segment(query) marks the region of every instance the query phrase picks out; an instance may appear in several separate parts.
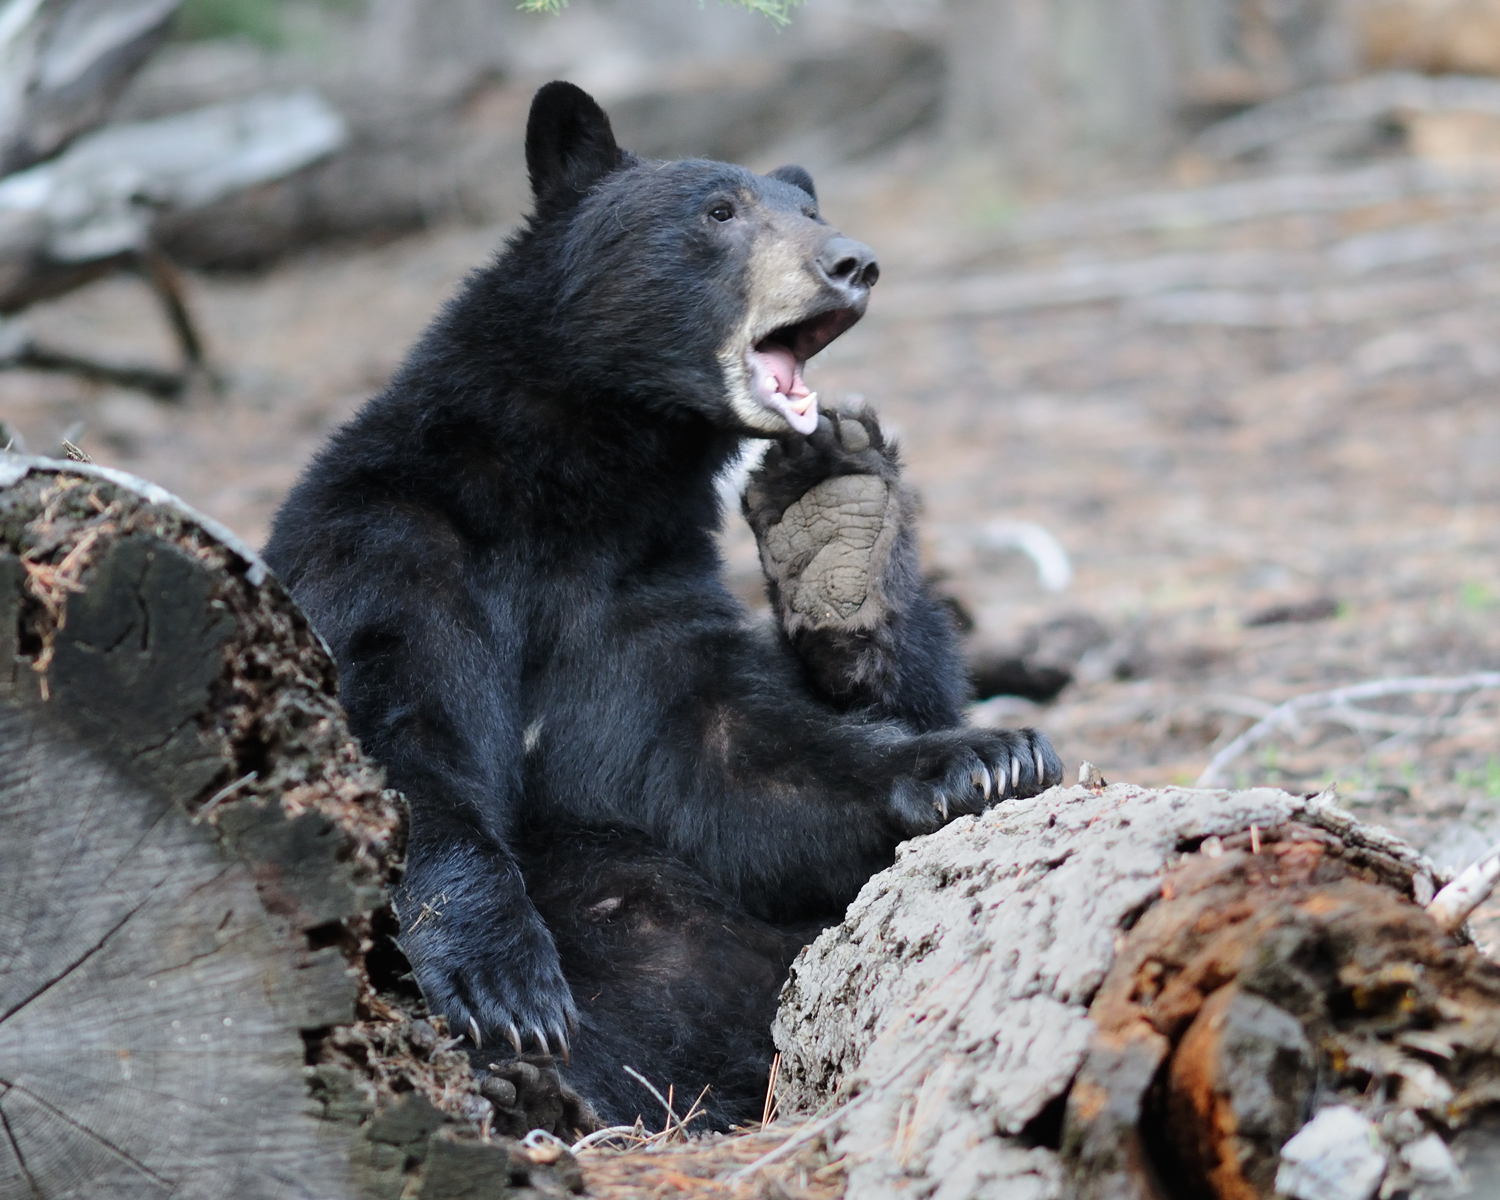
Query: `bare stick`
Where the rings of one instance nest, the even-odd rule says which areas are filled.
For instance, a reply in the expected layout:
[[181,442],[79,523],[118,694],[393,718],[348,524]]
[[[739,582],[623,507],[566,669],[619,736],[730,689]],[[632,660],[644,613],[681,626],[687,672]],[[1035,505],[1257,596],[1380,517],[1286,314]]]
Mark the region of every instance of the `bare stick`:
[[191,824],[198,824],[219,804],[232,796],[242,788],[258,778],[258,771],[252,771],[244,776],[227,785],[210,798],[191,819]]
[[771,1062],[761,1124],[763,1129],[770,1124],[776,1112],[777,1106],[775,1090],[781,1063],[781,1052],[776,1052]]
[[1500,879],[1500,844],[1493,846],[1478,860],[1459,874],[1455,879],[1439,891],[1426,908],[1426,912],[1447,932],[1451,933],[1458,929],[1478,906],[1490,897]]
[[1352,702],[1391,696],[1430,693],[1438,694],[1500,688],[1500,672],[1480,672],[1458,677],[1409,677],[1372,681],[1319,693],[1311,693],[1296,697],[1278,706],[1217,753],[1197,780],[1197,787],[1220,786],[1224,768],[1242,753],[1264,740],[1279,728],[1295,730],[1298,725],[1297,716],[1321,709],[1328,709],[1318,717],[1355,727],[1390,729],[1397,723],[1402,723],[1402,733],[1443,732],[1448,725],[1420,718],[1402,718],[1396,715],[1363,713],[1351,707]]
[[668,1131],[674,1123],[684,1137],[688,1136],[684,1122],[677,1116],[670,1101],[644,1076],[631,1066],[624,1065],[623,1070],[634,1078],[649,1090],[654,1097],[662,1104],[668,1115]]
[[646,1140],[641,1131],[641,1126],[639,1124],[630,1126],[623,1125],[606,1127],[589,1134],[572,1144],[570,1151],[574,1154],[615,1138],[619,1138],[634,1143],[639,1143]]
[[711,1084],[706,1083],[682,1120],[682,1125],[686,1126],[699,1116],[704,1115],[700,1108],[703,1100],[711,1088]]
[[190,313],[180,272],[163,251],[153,245],[139,253],[139,268],[158,299],[177,339],[185,365],[189,368],[201,366],[205,359],[203,338],[197,329]]

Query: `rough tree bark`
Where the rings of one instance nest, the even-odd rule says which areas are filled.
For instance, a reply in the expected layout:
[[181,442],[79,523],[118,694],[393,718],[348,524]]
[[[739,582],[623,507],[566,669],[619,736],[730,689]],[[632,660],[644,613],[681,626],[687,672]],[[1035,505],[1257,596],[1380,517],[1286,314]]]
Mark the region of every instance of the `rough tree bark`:
[[386,887],[400,866],[403,808],[350,738],[334,696],[334,668],[325,648],[252,551],[157,488],[97,467],[0,455],[0,1197],[123,1197],[486,1197],[520,1186],[558,1194],[581,1185],[570,1158],[490,1135],[508,1116],[479,1093],[466,1059],[401,980]]
[[1455,1157],[1478,1195],[1500,1194],[1500,1132],[1491,1116],[1500,1092],[1500,967],[1441,931],[1423,910],[1437,882],[1431,864],[1384,831],[1360,824],[1319,796],[1118,786],[1061,788],[963,820],[904,848],[894,868],[869,882],[841,925],[826,932],[796,961],[776,1025],[783,1109],[844,1105],[827,1122],[831,1156],[846,1155],[850,1196],[1060,1198],[1270,1197],[1276,1188],[1307,1200],[1368,1200],[1385,1180],[1385,1196],[1434,1197],[1458,1194]]

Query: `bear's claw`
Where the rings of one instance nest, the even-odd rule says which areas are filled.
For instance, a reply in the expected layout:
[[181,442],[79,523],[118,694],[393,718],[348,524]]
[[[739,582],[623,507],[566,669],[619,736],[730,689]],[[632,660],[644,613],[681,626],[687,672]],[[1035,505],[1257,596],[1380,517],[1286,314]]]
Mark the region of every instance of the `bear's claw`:
[[[1062,781],[1062,765],[1045,736],[1034,730],[995,730],[970,728],[922,735],[913,739],[917,760],[915,774],[897,781],[891,795],[891,807],[908,835],[929,832],[956,816],[981,812],[996,802],[1032,796]],[[912,803],[925,790],[927,803]]]
[[[430,920],[411,922],[400,941],[431,1011],[446,1018],[450,1030],[467,1038],[476,1052],[488,1043],[505,1042],[519,1056],[533,1040],[543,1054],[552,1052],[546,1030],[565,1029],[576,1017],[576,1008],[550,936],[538,918],[505,920],[505,906],[496,897],[491,904],[456,913],[453,906]],[[449,894],[459,891],[459,884],[446,885]],[[552,1043],[562,1047],[565,1038]]]

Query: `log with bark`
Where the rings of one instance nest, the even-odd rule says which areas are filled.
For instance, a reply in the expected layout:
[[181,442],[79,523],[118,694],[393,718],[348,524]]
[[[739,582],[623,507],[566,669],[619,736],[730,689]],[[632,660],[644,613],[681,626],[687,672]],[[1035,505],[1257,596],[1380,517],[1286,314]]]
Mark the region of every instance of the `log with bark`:
[[1439,880],[1430,863],[1391,835],[1357,822],[1321,796],[1297,797],[1278,791],[1151,790],[1119,785],[1062,789],[999,807],[905,846],[895,867],[869,882],[842,925],[826,932],[796,962],[777,1022],[783,1108],[832,1110],[806,1127],[849,1165],[849,1195],[1162,1200],[1183,1197],[1367,1200],[1374,1196],[1500,1195],[1500,968],[1424,912]]
[[95,466],[0,455],[0,1036],[0,1197],[483,1197],[522,1187],[559,1194],[581,1186],[574,1161],[551,1144],[534,1150],[491,1131],[542,1123],[569,1134],[563,1106],[538,1120],[549,1072],[532,1065],[482,1096],[465,1054],[424,1011],[396,948],[387,887],[400,868],[404,809],[347,733],[328,652],[259,559],[228,532],[153,486]]

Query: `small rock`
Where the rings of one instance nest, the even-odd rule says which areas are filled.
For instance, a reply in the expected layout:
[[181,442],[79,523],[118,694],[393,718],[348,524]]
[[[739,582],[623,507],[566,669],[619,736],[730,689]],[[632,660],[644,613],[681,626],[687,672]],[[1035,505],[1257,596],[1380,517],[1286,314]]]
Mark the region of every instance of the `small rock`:
[[1276,1191],[1296,1200],[1370,1200],[1387,1168],[1377,1129],[1359,1111],[1347,1105],[1323,1109],[1281,1148],[1281,1163],[1275,1181]]
[[437,1044],[438,1040],[437,1032],[431,1024],[424,1020],[413,1020],[408,1026],[406,1032],[408,1042],[419,1055],[425,1055],[430,1054]]
[[493,1119],[495,1108],[489,1100],[479,1095],[467,1094],[457,1098],[454,1105],[462,1119],[477,1125],[487,1119]]
[[1079,785],[1097,790],[1107,786],[1107,782],[1102,772],[1093,764],[1085,760],[1079,764]]
[[1394,1108],[1386,1112],[1380,1119],[1380,1130],[1383,1138],[1387,1143],[1397,1147],[1402,1147],[1425,1136],[1428,1132],[1428,1128],[1416,1113],[1407,1108]]
[[1399,1156],[1417,1183],[1433,1185],[1455,1185],[1461,1181],[1461,1173],[1446,1143],[1437,1133],[1432,1133],[1410,1143],[1400,1150]]
[[413,1145],[422,1141],[444,1122],[444,1115],[419,1093],[412,1092],[404,1095],[375,1114],[368,1125],[368,1136],[372,1141],[399,1146]]

